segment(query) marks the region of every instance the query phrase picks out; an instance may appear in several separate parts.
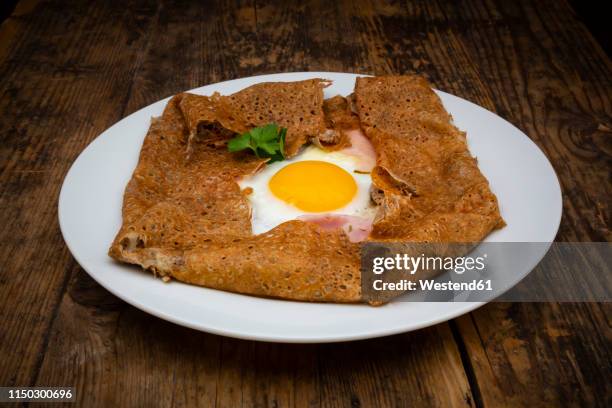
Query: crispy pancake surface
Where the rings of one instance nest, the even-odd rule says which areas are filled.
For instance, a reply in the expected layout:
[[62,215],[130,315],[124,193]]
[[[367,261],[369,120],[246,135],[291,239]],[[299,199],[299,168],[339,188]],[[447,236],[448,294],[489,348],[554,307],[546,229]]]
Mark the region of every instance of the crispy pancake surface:
[[251,209],[245,192],[240,190],[237,179],[257,172],[267,161],[248,153],[228,153],[226,146],[228,138],[271,121],[288,128],[287,151],[293,155],[309,140],[330,151],[350,145],[347,132],[361,127],[376,150],[377,161],[372,173],[373,191],[372,198],[379,208],[369,240],[428,242],[478,242],[494,229],[503,226],[496,199],[467,148],[464,134],[453,126],[439,99],[424,79],[410,76],[392,77],[357,78],[354,98],[335,97],[323,102],[323,88],[328,82],[319,79],[288,83],[267,83],[255,85],[229,96],[180,94],[170,100],[162,116],[153,119],[141,151],[138,164],[124,194],[122,226],[109,251],[110,256],[120,261],[138,265],[158,275],[212,288],[260,296],[308,301],[361,302],[360,244],[352,243],[341,230],[325,230],[311,222],[289,221],[259,236],[251,233]]
[[326,131],[317,137],[312,138],[312,142],[322,149],[330,151],[342,149],[351,146],[350,138],[347,132],[351,130],[360,128],[359,119],[350,109],[347,98],[337,95],[324,101],[323,106],[323,110],[325,117]]
[[362,127],[377,151],[377,164],[372,173],[373,186],[377,189],[376,200],[380,206],[373,228],[371,239],[402,241],[429,242],[478,242],[494,229],[505,225],[500,215],[496,197],[490,190],[488,182],[478,168],[476,160],[468,151],[465,134],[452,125],[450,116],[444,108],[440,100],[424,78],[413,76],[357,77],[355,89],[355,103]]
[[229,153],[226,148],[199,142],[188,160],[185,153],[188,137],[188,126],[180,107],[186,94],[182,94],[171,99],[161,117],[153,119],[142,148],[138,165],[125,191],[123,207],[123,224],[109,251],[110,256],[121,261],[139,265],[163,277],[171,277],[186,282],[223,290],[262,296],[311,301],[356,302],[360,300],[359,248],[340,231],[324,231],[312,223],[294,221],[283,224],[266,233],[255,236],[251,233],[249,202],[236,182],[236,178],[254,172],[266,162],[247,153],[241,154]]
[[290,157],[296,154],[300,147],[310,139],[317,137],[326,130],[323,112],[323,88],[329,85],[329,82],[321,79],[310,79],[305,81],[289,82],[263,83],[254,85],[228,96],[223,96],[216,93],[209,97],[191,94],[187,94],[179,104],[189,128],[190,142],[197,138],[213,142],[220,138],[237,133],[243,133],[252,128],[274,122],[287,129],[286,154]]

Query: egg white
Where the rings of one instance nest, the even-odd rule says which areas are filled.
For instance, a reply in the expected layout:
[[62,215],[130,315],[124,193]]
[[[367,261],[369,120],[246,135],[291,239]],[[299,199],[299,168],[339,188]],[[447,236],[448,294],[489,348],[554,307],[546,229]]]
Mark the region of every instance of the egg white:
[[[241,189],[251,188],[252,192],[247,196],[250,202],[252,211],[251,216],[252,232],[257,235],[269,230],[284,222],[296,219],[300,216],[310,214],[337,214],[359,216],[364,218],[373,219],[375,210],[370,198],[371,174],[358,173],[354,171],[359,167],[359,157],[348,155],[340,151],[327,152],[311,144],[300,154],[290,159],[272,163],[257,173],[238,181]],[[357,192],[351,201],[343,207],[335,210],[316,213],[303,211],[277,198],[270,190],[268,184],[271,178],[284,167],[295,162],[313,160],[331,163],[347,171],[353,178],[357,186]]]

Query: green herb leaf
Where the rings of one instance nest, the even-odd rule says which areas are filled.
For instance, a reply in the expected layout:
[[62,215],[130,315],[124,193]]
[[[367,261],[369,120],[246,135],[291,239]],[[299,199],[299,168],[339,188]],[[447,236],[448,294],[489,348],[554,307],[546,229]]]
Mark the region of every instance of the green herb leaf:
[[279,136],[280,151],[284,159],[285,149],[285,143],[287,131],[287,129],[282,127],[279,133],[280,137]]
[[274,122],[261,127],[254,128],[247,132],[232,139],[228,143],[228,151],[235,152],[247,149],[253,150],[257,157],[266,158],[271,158],[270,162],[285,160],[285,153],[284,151],[287,128],[280,128]]
[[247,148],[252,148],[250,144],[251,139],[250,134],[246,133],[238,136],[228,141],[228,149],[230,152],[234,152],[246,149]]
[[280,143],[276,142],[277,141],[274,141],[270,142],[262,142],[258,144],[258,147],[265,152],[270,155],[274,155],[276,152],[280,150]]

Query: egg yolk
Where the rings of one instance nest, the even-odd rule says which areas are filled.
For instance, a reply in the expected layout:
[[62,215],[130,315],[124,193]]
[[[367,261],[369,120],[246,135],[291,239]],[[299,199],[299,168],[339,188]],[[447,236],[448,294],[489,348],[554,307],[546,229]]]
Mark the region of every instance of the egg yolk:
[[323,212],[345,207],[353,198],[357,191],[357,185],[354,179],[347,171],[336,165],[322,161],[299,161],[286,166],[277,172],[269,181],[269,188],[274,195],[285,202],[307,212]]

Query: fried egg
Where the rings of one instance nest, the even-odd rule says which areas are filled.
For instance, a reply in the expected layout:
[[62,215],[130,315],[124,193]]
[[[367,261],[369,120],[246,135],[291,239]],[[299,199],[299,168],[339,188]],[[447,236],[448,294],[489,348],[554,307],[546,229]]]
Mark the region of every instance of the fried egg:
[[336,151],[326,151],[314,145],[308,146],[298,155],[290,159],[269,164],[264,169],[253,175],[239,181],[240,188],[246,193],[251,205],[251,216],[252,232],[259,235],[285,222],[296,219],[315,222],[323,227],[348,227],[347,232],[352,229],[352,223],[366,229],[374,217],[375,209],[370,197],[371,178],[369,172],[375,159],[373,149],[358,149],[359,141],[355,140],[352,147]]

